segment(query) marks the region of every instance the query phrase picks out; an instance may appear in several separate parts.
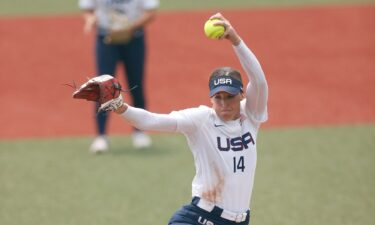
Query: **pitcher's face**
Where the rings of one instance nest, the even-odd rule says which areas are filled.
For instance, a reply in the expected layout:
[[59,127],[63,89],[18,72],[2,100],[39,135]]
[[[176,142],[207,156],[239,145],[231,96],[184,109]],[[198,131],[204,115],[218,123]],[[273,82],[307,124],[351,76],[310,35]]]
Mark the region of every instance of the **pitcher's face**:
[[240,102],[243,98],[243,93],[240,93],[236,95],[232,95],[226,92],[218,92],[218,93],[211,97],[212,108],[213,108],[221,120],[226,121],[234,120],[239,118],[240,116]]

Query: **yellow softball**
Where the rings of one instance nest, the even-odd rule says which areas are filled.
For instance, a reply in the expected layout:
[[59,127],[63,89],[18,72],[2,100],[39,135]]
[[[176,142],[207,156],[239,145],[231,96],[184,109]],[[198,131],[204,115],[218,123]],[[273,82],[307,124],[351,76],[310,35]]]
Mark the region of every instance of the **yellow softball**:
[[205,22],[204,29],[205,34],[208,38],[213,39],[218,39],[223,35],[225,31],[225,27],[220,25],[216,25],[215,27],[214,23],[221,20],[217,19],[211,19],[213,20],[208,20]]

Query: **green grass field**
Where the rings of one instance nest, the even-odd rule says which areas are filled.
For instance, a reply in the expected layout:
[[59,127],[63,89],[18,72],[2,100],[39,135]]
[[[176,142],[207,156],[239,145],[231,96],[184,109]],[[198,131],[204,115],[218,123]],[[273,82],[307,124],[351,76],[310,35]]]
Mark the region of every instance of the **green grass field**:
[[[260,0],[203,0],[160,0],[160,10],[194,10],[238,8],[251,7],[267,7],[274,6],[278,7],[282,6],[301,5],[315,5],[338,4],[374,4],[375,0]],[[16,1],[12,0],[2,0],[0,3],[0,16],[42,15],[40,14],[51,15],[73,13],[78,13],[78,0],[67,0],[63,1],[57,0],[20,0]]]
[[[191,183],[194,173],[192,157],[187,147],[184,137],[179,135],[155,134],[153,138],[155,144],[152,149],[141,151],[132,148],[129,136],[111,136],[113,150],[109,153],[97,156],[91,155],[86,150],[92,138],[69,138],[42,140],[8,141],[0,141],[0,224],[9,225],[80,225],[84,224],[99,225],[116,225],[123,224],[142,225],[149,224],[158,225],[166,224],[171,214],[181,205],[190,199]],[[317,225],[367,225],[374,224],[375,220],[372,214],[375,210],[374,148],[375,144],[375,125],[316,128],[274,129],[261,130],[258,141],[258,165],[252,204],[252,224],[271,225],[298,225],[302,224]]]

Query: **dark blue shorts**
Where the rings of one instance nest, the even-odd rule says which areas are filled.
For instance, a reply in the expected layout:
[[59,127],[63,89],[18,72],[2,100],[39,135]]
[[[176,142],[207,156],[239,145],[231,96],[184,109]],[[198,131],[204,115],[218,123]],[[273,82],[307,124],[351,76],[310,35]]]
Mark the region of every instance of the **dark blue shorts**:
[[249,211],[245,221],[241,222],[236,222],[225,219],[220,216],[223,210],[216,206],[211,212],[204,211],[206,210],[200,208],[196,205],[200,198],[194,197],[191,204],[185,205],[176,212],[174,214],[170,220],[168,224],[171,225],[248,225],[250,220],[250,215]]

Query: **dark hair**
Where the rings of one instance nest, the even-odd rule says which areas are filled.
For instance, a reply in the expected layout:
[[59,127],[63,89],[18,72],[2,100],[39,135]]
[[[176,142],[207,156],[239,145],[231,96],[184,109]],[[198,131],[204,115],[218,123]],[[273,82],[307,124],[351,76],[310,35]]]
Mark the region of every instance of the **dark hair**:
[[214,79],[221,76],[228,76],[241,82],[242,85],[242,80],[240,72],[230,67],[221,67],[216,69],[215,69],[211,74],[209,78],[209,82]]

